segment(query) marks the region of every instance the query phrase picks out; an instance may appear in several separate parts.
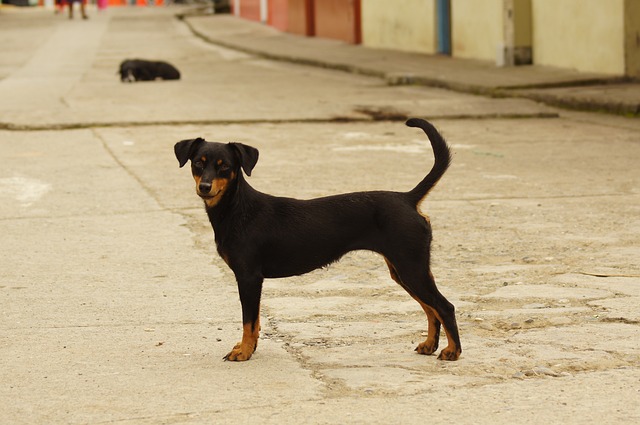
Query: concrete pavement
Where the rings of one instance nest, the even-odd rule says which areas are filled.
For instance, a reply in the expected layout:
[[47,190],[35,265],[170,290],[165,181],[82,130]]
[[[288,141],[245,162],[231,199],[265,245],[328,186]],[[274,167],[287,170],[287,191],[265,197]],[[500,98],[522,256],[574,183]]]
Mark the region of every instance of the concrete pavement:
[[[524,98],[493,98],[431,87],[389,85],[379,78],[267,60],[261,56],[210,45],[173,17],[181,8],[114,8],[102,13],[90,9],[90,21],[72,20],[37,10],[0,13],[0,38],[15,41],[0,48],[0,243],[0,415],[6,423],[296,423],[403,423],[421,419],[436,423],[632,423],[640,420],[640,356],[638,240],[640,125],[636,119],[559,110]],[[426,321],[418,305],[390,280],[384,261],[372,253],[352,253],[337,264],[304,276],[266,282],[263,303],[263,331],[255,357],[242,365],[220,361],[240,336],[240,307],[232,275],[215,253],[211,232],[187,169],[179,169],[171,148],[177,140],[199,136],[222,141],[241,141],[260,148],[261,158],[249,182],[261,191],[304,198],[354,190],[380,189],[405,190],[413,186],[432,162],[425,136],[396,122],[406,114],[433,118],[455,150],[454,164],[424,205],[434,225],[434,271],[442,292],[456,305],[464,350],[461,361],[447,364],[412,352],[425,331]],[[121,84],[114,73],[119,61],[129,56],[160,57],[176,64],[184,75],[179,82]],[[230,39],[246,30],[245,22],[226,17],[195,18]]]

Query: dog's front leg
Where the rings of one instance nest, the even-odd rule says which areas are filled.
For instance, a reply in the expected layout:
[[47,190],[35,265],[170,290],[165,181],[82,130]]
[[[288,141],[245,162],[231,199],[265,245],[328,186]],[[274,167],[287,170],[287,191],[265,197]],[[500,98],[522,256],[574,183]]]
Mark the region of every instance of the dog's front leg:
[[263,277],[246,278],[236,275],[242,308],[243,324],[243,332],[242,339],[224,358],[224,360],[235,361],[242,361],[249,360],[257,347],[260,329],[260,320],[259,316],[260,310],[260,302]]

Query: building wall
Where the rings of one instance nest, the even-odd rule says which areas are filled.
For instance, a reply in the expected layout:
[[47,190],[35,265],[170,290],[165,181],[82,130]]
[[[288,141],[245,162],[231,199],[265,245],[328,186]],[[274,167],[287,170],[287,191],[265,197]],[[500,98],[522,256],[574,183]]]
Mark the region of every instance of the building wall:
[[637,0],[533,0],[532,5],[533,45],[533,60],[534,64],[576,69],[580,71],[616,74],[625,74],[625,57],[624,48],[625,32],[624,17],[625,1],[637,2]]
[[[584,72],[640,77],[640,0],[450,0],[452,57],[478,59],[501,63],[510,47],[531,46],[533,64],[573,69]],[[431,54],[437,52],[437,0],[231,0],[236,13],[247,19],[266,21],[279,29],[298,34],[334,38],[351,43],[362,43],[369,47],[396,49]],[[118,0],[107,0],[112,3]]]
[[[503,0],[451,0],[451,22],[452,56],[463,58],[470,58],[495,61],[497,54],[498,48],[504,44],[503,25]],[[566,0],[551,0],[556,3]]]
[[436,33],[435,0],[395,0],[392,4],[387,0],[362,0],[361,8],[362,18],[362,44],[368,47],[393,49],[418,52],[431,54],[436,52]]

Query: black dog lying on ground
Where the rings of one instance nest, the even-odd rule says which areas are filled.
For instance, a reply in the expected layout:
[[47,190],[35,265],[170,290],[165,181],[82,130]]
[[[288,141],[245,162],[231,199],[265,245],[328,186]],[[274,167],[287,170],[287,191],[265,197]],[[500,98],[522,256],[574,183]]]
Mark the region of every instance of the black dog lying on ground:
[[435,162],[430,172],[415,188],[407,192],[374,191],[350,193],[309,200],[300,200],[273,196],[256,191],[246,182],[242,170],[249,177],[258,159],[258,149],[239,143],[212,143],[201,138],[179,141],[174,149],[181,168],[190,160],[197,193],[204,201],[206,211],[214,231],[218,253],[235,274],[242,306],[243,328],[242,340],[223,358],[233,361],[248,360],[256,350],[260,327],[259,313],[263,278],[277,278],[303,274],[336,261],[351,250],[370,250],[381,254],[385,259],[392,278],[421,305],[428,318],[428,334],[426,340],[417,346],[417,353],[431,355],[438,349],[441,323],[445,330],[449,345],[437,357],[443,360],[457,360],[462,352],[453,305],[438,291],[430,267],[430,247],[432,236],[429,219],[418,211],[418,206],[449,167],[451,156],[448,146],[436,129],[427,121],[413,118],[407,121],[408,126],[421,128],[429,138],[434,152]]
[[136,59],[131,60],[127,59],[120,64],[119,74],[122,82],[147,81],[152,81],[157,79],[170,80],[175,80],[180,79],[180,72],[172,65],[163,61],[152,61]]

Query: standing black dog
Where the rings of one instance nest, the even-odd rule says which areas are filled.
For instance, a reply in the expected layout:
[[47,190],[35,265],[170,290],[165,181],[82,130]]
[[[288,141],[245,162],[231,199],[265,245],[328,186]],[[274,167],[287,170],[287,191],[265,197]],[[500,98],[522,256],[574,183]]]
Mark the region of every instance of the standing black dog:
[[176,80],[180,79],[180,72],[172,65],[163,61],[152,61],[137,59],[126,59],[120,65],[119,73],[122,82],[147,81],[152,81],[157,79],[170,80]]
[[256,191],[244,180],[243,171],[249,177],[258,159],[258,149],[239,143],[212,143],[200,138],[180,141],[175,146],[175,153],[181,168],[190,160],[197,193],[203,200],[214,231],[218,253],[235,274],[242,306],[243,326],[242,340],[223,358],[234,361],[248,360],[256,350],[260,327],[259,311],[263,278],[278,278],[303,274],[338,260],[347,252],[355,250],[370,250],[381,254],[386,260],[392,279],[402,286],[422,307],[428,318],[428,334],[426,340],[417,346],[416,351],[421,354],[433,354],[438,348],[441,323],[445,329],[448,345],[437,358],[444,360],[458,360],[461,350],[454,306],[438,291],[430,267],[430,247],[432,236],[429,219],[418,211],[418,206],[449,167],[451,156],[448,146],[436,129],[427,121],[413,118],[407,121],[408,126],[421,128],[430,139],[435,157],[434,167],[415,188],[407,192],[374,191],[351,193],[308,200],[300,200],[273,196]]

